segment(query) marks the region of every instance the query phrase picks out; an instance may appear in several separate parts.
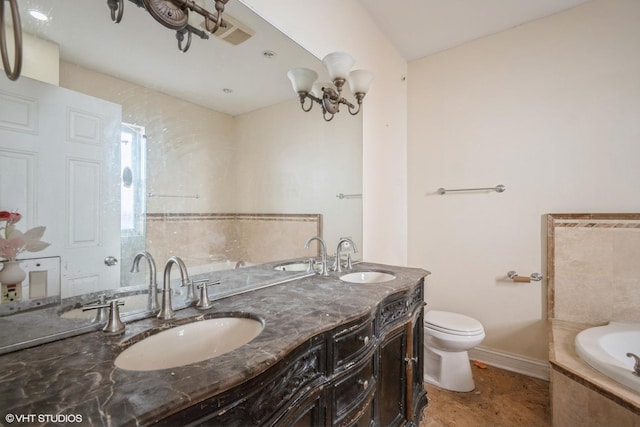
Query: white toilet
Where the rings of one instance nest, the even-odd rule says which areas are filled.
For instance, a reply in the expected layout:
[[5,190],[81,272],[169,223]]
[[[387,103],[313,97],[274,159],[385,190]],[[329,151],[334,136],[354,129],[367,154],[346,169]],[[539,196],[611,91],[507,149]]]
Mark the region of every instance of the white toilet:
[[424,381],[446,390],[461,392],[469,392],[475,388],[467,351],[480,344],[485,336],[483,325],[477,320],[461,314],[443,311],[430,310],[426,313],[424,319]]

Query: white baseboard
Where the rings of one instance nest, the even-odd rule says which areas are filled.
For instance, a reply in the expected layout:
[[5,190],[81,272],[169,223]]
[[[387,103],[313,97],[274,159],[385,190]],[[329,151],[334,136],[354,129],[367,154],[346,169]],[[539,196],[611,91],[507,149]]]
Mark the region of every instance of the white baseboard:
[[498,351],[486,348],[481,346],[478,346],[468,352],[471,360],[477,360],[491,366],[510,371],[549,381],[550,375],[550,368],[548,362],[546,362],[506,352]]

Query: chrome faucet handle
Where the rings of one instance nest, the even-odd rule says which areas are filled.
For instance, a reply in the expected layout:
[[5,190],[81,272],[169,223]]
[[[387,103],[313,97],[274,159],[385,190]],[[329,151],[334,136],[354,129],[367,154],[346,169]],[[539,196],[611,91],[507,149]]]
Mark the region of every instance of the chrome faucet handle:
[[[219,279],[216,281],[207,283],[203,283],[197,286],[200,292],[200,297],[196,305],[196,308],[202,310],[207,309],[213,306],[213,304],[209,298],[208,294],[208,290],[207,290],[209,286],[218,285],[221,283]],[[204,281],[207,282],[209,281]]]
[[190,303],[197,301],[197,299],[195,290],[198,283],[206,282],[206,279],[202,280],[195,280],[189,279],[181,281],[181,287],[187,287],[187,294],[185,298],[185,302]]
[[83,306],[82,309],[84,311],[95,309],[97,309],[96,316],[93,320],[94,323],[102,323],[107,321],[108,317],[108,311],[106,310],[109,306],[107,304],[106,295],[102,293],[97,300],[89,303]]
[[109,303],[83,307],[81,311],[86,311],[90,310],[99,309],[109,308],[109,318],[106,324],[102,329],[104,333],[110,335],[114,335],[122,333],[125,329],[125,324],[121,321],[120,317],[119,306],[123,306],[126,304],[122,301],[117,300],[119,299],[113,299]]

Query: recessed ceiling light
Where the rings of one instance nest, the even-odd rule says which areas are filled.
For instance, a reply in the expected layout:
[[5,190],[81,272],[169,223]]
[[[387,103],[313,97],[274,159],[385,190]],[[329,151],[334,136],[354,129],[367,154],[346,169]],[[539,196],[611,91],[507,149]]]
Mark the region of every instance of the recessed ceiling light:
[[50,20],[49,16],[48,16],[42,12],[36,9],[29,9],[28,12],[32,17],[40,21],[41,21],[45,22]]

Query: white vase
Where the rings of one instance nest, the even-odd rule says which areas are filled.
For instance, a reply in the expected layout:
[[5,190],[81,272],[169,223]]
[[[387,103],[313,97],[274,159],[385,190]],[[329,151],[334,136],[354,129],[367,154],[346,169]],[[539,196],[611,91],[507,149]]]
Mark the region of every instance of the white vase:
[[21,269],[19,261],[3,261],[2,263],[3,267],[0,271],[0,283],[8,285],[13,284],[20,284],[26,277],[26,273]]

